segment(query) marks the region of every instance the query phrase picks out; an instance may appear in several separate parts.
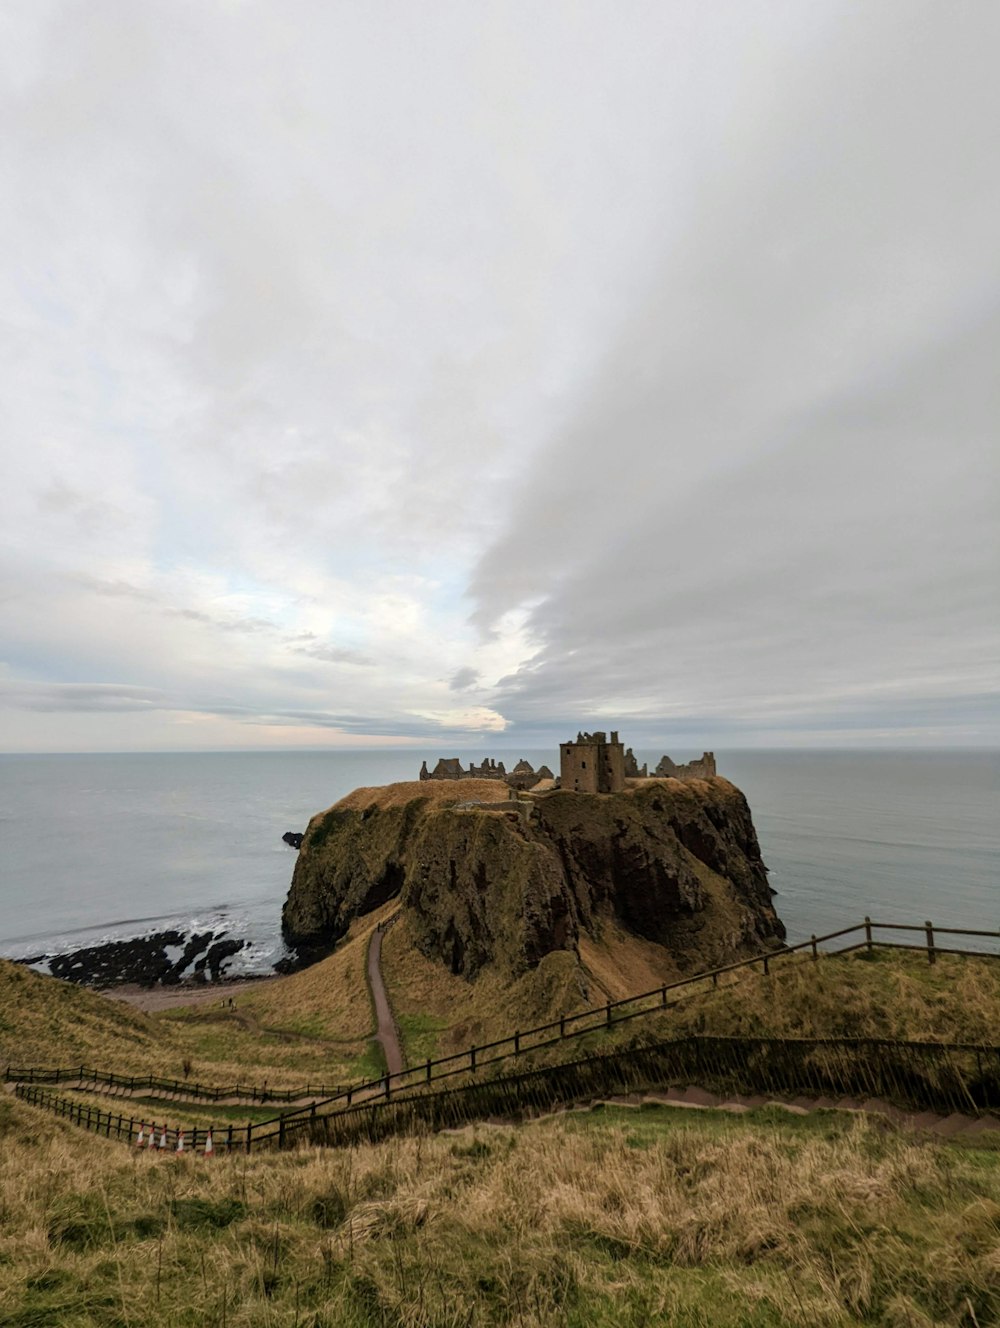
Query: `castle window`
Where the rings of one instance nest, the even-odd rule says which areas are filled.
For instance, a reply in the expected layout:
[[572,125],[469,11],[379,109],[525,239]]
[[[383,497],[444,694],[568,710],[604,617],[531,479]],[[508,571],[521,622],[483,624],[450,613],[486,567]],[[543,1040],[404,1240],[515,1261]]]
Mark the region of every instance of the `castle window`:
[[586,762],[582,760],[581,764],[581,768],[584,769],[586,768]]

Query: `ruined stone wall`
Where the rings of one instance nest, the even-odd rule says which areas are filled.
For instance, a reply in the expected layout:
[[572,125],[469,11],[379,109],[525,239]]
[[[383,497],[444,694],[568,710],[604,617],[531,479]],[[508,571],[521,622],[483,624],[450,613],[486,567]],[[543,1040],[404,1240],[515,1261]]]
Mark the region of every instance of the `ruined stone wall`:
[[578,733],[577,741],[562,744],[560,748],[560,788],[585,793],[610,793],[622,791],[625,784],[625,763],[623,746],[618,740],[618,734],[613,731],[609,742],[604,732]]
[[675,778],[683,780],[690,779],[705,779],[714,777],[717,773],[714,752],[704,752],[702,758],[694,760],[688,763],[679,765],[673,762],[669,756],[665,755],[658,764],[654,772],[655,776]]

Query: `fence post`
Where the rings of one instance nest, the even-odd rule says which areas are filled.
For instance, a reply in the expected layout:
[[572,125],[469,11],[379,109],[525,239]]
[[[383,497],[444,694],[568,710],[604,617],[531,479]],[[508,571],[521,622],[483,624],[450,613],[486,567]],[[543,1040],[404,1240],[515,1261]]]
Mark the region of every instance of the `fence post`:
[[470,1070],[475,1073],[476,1067],[476,1047],[472,1046],[469,1050],[470,1060]]
[[246,1130],[246,1153],[250,1155],[251,1149],[251,1144],[252,1122],[248,1122]]
[[606,1006],[606,1025],[610,1027],[612,1020],[611,1009],[611,1005],[610,1000]]
[[712,979],[712,983],[713,987],[717,988],[718,984],[718,975],[717,971],[713,971],[711,975]]
[[520,1033],[518,1029],[514,1034],[513,1038],[514,1046],[514,1056],[518,1055],[520,1051]]
[[934,964],[936,960],[933,927],[931,921],[926,921],[925,926],[928,961],[929,964]]
[[231,1154],[233,1141],[233,1127],[231,1123],[227,1130],[227,1154]]
[[665,985],[661,990],[661,1003],[664,1008],[667,1004],[667,989]]
[[432,1063],[430,1058],[428,1058],[426,1064],[426,1082],[429,1084],[432,1078]]
[[873,949],[872,930],[871,918],[867,916],[864,919],[864,923],[866,943],[868,953],[871,954]]
[[560,1025],[560,1038],[565,1038],[565,1016],[561,1014],[559,1023]]
[[811,939],[811,957],[813,961],[818,960],[817,938],[815,934],[812,934]]
[[388,1101],[390,1097],[390,1085],[391,1075],[387,1072],[384,1079],[384,1088],[386,1101]]
[[764,956],[763,961],[763,973],[766,977],[769,973],[769,960],[767,956]]

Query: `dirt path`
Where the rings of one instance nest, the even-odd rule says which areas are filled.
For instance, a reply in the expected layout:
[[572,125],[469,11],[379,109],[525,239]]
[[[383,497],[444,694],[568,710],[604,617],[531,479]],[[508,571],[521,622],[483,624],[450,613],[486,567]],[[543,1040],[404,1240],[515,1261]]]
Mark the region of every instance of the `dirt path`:
[[229,982],[183,985],[146,989],[130,985],[101,990],[100,994],[111,1000],[119,1001],[147,1013],[183,1006],[224,1006],[230,997],[234,998],[251,990],[262,990],[281,982],[284,978],[277,976],[273,978],[255,978],[235,979]]
[[381,973],[381,949],[385,929],[390,923],[382,924],[372,933],[368,953],[368,972],[377,1018],[376,1040],[381,1042],[389,1074],[397,1074],[405,1068],[403,1057],[394,1020]]

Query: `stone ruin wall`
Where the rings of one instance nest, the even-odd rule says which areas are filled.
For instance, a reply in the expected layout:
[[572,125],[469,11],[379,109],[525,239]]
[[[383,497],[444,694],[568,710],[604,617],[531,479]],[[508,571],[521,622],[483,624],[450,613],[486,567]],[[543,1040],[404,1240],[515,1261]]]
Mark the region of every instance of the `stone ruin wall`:
[[[717,772],[714,752],[704,752],[702,757],[683,764],[677,764],[667,755],[663,756],[651,775],[646,762],[640,767],[631,747],[624,749],[616,731],[611,731],[610,740],[603,730],[592,733],[578,732],[576,740],[561,744],[559,788],[590,793],[609,793],[621,791],[627,779],[668,778],[687,780],[712,778]],[[486,757],[480,765],[471,763],[466,770],[458,758],[441,758],[431,772],[424,760],[419,773],[419,780],[491,779],[504,781],[511,790],[530,790],[541,781],[553,779],[553,773],[544,765],[537,771],[523,758],[509,773],[502,762]]]

